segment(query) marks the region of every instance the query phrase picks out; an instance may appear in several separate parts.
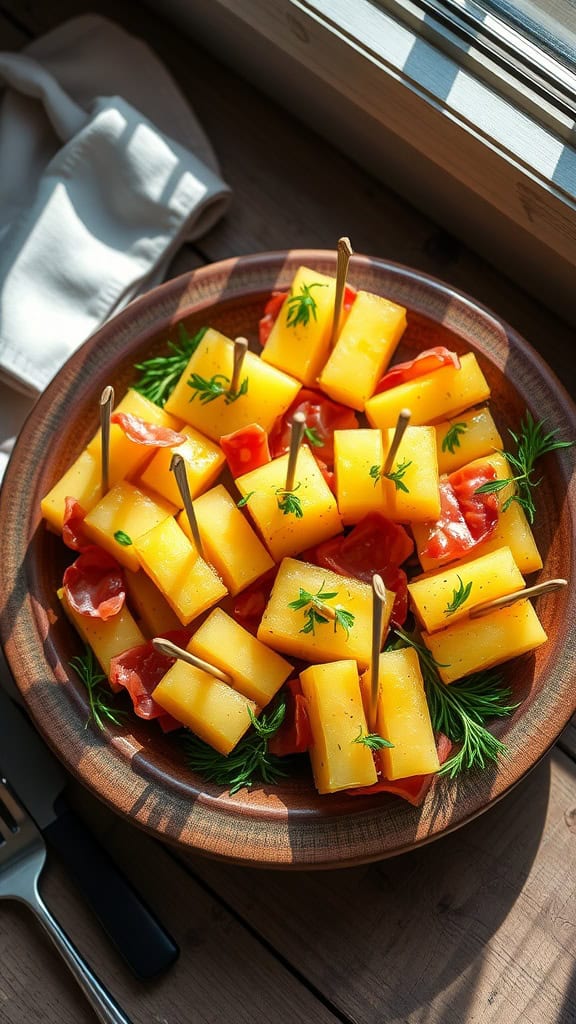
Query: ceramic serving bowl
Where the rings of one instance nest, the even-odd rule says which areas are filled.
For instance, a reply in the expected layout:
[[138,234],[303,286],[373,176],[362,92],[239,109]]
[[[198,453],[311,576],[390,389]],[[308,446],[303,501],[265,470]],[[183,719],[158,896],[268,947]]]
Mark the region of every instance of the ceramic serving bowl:
[[[507,744],[508,755],[487,770],[461,776],[455,784],[439,778],[419,809],[387,794],[372,797],[318,796],[307,771],[276,786],[257,785],[232,796],[189,771],[178,739],[130,716],[129,725],[100,733],[87,726],[87,695],[68,663],[83,647],[60,609],[56,591],[71,554],[40,520],[39,501],[74,459],[97,428],[99,395],[112,382],[118,400],[137,375],[133,364],[163,349],[183,320],[191,333],[207,323],[230,336],[244,335],[254,342],[264,301],[274,288],[288,288],[297,266],[304,264],[334,275],[334,252],[295,250],[231,259],[168,282],[135,302],[106,325],[71,358],[42,395],[20,436],[4,482],[0,504],[0,558],[2,567],[1,636],[13,675],[36,726],[67,768],[111,807],[163,840],[235,862],[278,867],[338,867],[375,860],[414,848],[462,825],[507,793],[545,755],[576,708],[576,669],[573,662],[576,614],[576,590],[574,586],[538,599],[537,609],[550,641],[536,652],[508,664],[504,673],[520,706],[511,717],[494,724],[493,732]],[[349,273],[350,284],[387,296],[409,308],[409,325],[395,360],[410,358],[418,351],[440,343],[459,352],[474,350],[492,389],[491,409],[502,432],[517,427],[527,407],[565,440],[576,437],[576,409],[546,364],[523,339],[472,299],[423,274],[373,258],[353,256]],[[546,456],[541,465],[543,480],[537,492],[536,540],[545,562],[539,578],[574,577],[576,486],[573,479],[574,453],[568,448]]]

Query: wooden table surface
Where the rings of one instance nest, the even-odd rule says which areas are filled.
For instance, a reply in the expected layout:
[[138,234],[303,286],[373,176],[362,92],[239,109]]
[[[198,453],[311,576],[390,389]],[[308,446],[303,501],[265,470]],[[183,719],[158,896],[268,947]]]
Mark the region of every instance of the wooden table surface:
[[[72,781],[70,798],[144,894],[181,946],[180,962],[160,980],[144,984],[133,979],[113,951],[55,858],[50,859],[41,888],[54,913],[136,1024],[217,1024],[319,1022],[458,1024],[463,1022],[545,1024],[576,1021],[576,728],[570,726],[547,758],[503,801],[474,822],[428,847],[392,860],[345,871],[288,873],[250,870],[194,857],[184,859],[118,819]],[[147,40],[166,63],[195,108],[221,160],[224,176],[234,190],[234,203],[226,219],[194,246],[187,246],[176,256],[170,275],[232,255],[289,247],[333,247],[340,234],[350,235],[356,251],[392,259],[430,273],[477,297],[524,335],[540,351],[576,396],[572,331],[543,306],[509,282],[476,255],[213,59],[155,14],[135,3],[0,0],[0,50],[15,49],[76,13],[97,9]],[[0,909],[0,1021],[4,1024],[87,1024],[95,1019],[27,910],[5,902]]]

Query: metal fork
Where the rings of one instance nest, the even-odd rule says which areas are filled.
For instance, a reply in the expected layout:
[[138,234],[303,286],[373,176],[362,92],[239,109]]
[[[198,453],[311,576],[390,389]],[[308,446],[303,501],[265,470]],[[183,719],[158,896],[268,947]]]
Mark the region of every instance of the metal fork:
[[0,899],[13,899],[27,904],[33,911],[59,951],[102,1024],[130,1024],[129,1019],[111,995],[99,981],[44,903],[38,890],[38,881],[46,859],[46,849],[44,841],[39,831],[4,779],[0,777]]

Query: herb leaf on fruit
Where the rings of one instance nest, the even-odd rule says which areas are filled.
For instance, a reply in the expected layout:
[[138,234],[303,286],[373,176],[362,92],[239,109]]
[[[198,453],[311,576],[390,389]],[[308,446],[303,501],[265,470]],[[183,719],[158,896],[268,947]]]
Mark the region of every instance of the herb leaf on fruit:
[[193,336],[189,335],[183,324],[178,324],[178,342],[167,341],[168,354],[153,357],[135,365],[135,369],[141,372],[141,378],[133,385],[134,389],[159,406],[163,407],[205,334],[208,327],[203,327]]
[[523,509],[530,523],[534,523],[536,511],[532,494],[543,478],[534,479],[534,465],[538,458],[552,451],[572,446],[575,441],[560,441],[556,439],[557,429],[545,433],[545,421],[536,422],[528,410],[520,426],[520,431],[517,435],[513,430],[508,430],[516,446],[516,453],[502,452],[515,473],[512,478],[491,480],[480,487],[474,493],[481,494],[496,493],[513,484],[516,490],[502,505],[501,511],[505,512],[513,502],[517,502]]
[[462,607],[470,595],[472,589],[473,581],[471,580],[465,586],[460,576],[458,575],[459,586],[453,589],[453,597],[444,610],[444,615],[448,616],[452,615]]
[[362,726],[360,726],[360,730],[358,736],[354,738],[353,742],[355,743],[364,745],[373,751],[377,751],[386,748],[392,748],[395,746],[391,742],[378,734],[374,733],[370,733],[364,734],[362,731]]
[[84,654],[71,659],[70,666],[76,673],[86,688],[87,692],[90,712],[89,717],[85,724],[86,728],[91,720],[102,732],[105,728],[106,722],[119,726],[123,724],[128,715],[127,711],[119,709],[114,706],[112,693],[106,687],[106,676],[98,666],[91,648],[86,644]]
[[287,490],[283,488],[278,488],[275,493],[276,496],[278,509],[285,515],[292,514],[298,519],[303,518],[304,513],[300,499],[296,493],[301,484],[299,484],[291,490]]
[[412,461],[403,460],[402,462],[397,464],[397,470],[384,473],[382,467],[376,464],[371,467],[369,471],[369,475],[374,481],[375,487],[380,479],[388,479],[394,483],[396,490],[400,490],[409,494],[409,489],[403,481],[403,478],[408,468],[412,465]]
[[119,545],[124,546],[128,546],[132,545],[132,540],[128,534],[125,531],[119,530],[114,533],[114,538]]
[[339,605],[331,606],[327,602],[335,599],[338,595],[338,591],[324,591],[324,583],[314,595],[303,588],[299,587],[299,597],[288,604],[289,608],[296,611],[304,609],[305,625],[299,632],[315,634],[315,626],[326,624],[330,621],[334,621],[334,633],[340,625],[346,634],[347,639],[354,624],[355,618],[354,614],[348,611]]
[[231,795],[243,788],[249,788],[257,781],[262,781],[267,784],[276,784],[288,774],[284,769],[284,759],[269,753],[268,742],[281,726],[286,712],[286,704],[281,700],[272,711],[257,718],[249,707],[248,711],[253,729],[244,736],[230,754],[224,755],[215,750],[192,733],[188,733],[184,740],[184,751],[188,766],[201,774],[208,780],[220,786],[228,788]]
[[286,323],[288,327],[295,327],[299,325],[306,326],[310,323],[311,316],[316,322],[317,318],[317,303],[311,291],[314,288],[327,286],[319,282],[315,282],[308,285],[303,283],[298,294],[290,294],[286,301],[288,313]]
[[197,396],[203,405],[209,404],[222,396],[227,406],[248,393],[248,377],[244,378],[238,390],[233,392],[230,388],[230,378],[223,374],[216,374],[210,379],[205,378],[194,372],[187,383],[194,392],[188,401],[193,401]]
[[448,452],[453,455],[455,451],[455,449],[460,447],[460,435],[464,433],[468,430],[467,422],[459,422],[451,425],[444,438],[441,445],[442,452]]
[[488,762],[497,760],[508,748],[485,728],[485,722],[496,717],[508,717],[519,705],[510,702],[511,690],[502,684],[502,676],[493,670],[476,673],[448,685],[443,683],[438,673],[438,664],[428,649],[412,635],[396,627],[399,642],[393,645],[394,649],[410,646],[415,649],[419,657],[433,729],[446,735],[460,749],[441,766],[438,774],[454,778],[463,771],[478,768],[484,768]]

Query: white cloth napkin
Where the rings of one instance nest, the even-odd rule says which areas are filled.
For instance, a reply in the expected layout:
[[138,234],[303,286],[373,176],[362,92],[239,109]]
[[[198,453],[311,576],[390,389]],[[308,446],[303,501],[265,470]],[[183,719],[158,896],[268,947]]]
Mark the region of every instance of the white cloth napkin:
[[[44,388],[68,356],[106,320],[139,293],[160,282],[177,247],[204,234],[227,209],[231,192],[221,178],[215,155],[199,123],[164,67],[147,46],[100,16],[86,15],[65,23],[18,54],[0,53],[0,83],[7,86],[0,109],[0,380],[32,396]],[[0,455],[6,441],[0,429]]]

